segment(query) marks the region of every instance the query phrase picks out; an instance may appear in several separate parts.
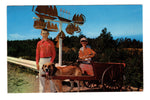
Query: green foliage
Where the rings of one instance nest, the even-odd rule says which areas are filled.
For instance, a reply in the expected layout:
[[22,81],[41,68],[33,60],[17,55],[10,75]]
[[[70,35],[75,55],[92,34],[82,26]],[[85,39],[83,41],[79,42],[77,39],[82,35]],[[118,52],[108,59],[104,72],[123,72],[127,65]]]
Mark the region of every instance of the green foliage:
[[74,62],[78,59],[78,52],[72,51],[74,50],[70,50],[66,53],[63,52],[63,61],[71,62],[69,61]]
[[[96,56],[92,59],[95,61],[102,62],[122,62],[126,63],[125,72],[126,78],[125,85],[130,85],[138,87],[143,87],[143,46],[142,48],[143,43],[134,39],[132,40],[129,38],[124,38],[126,39],[120,38],[114,40],[111,33],[109,32],[107,32],[107,28],[104,28],[101,32],[99,36],[96,38],[88,38],[88,42],[92,49],[96,52]],[[31,60],[35,60],[36,48],[36,46],[37,42],[41,39],[31,39],[33,40],[11,41],[7,41],[8,45],[7,48],[8,52],[8,56],[19,57],[21,57],[20,56]],[[63,52],[63,62],[75,62],[78,58],[78,50],[81,48],[80,39],[85,36],[81,34],[80,35],[79,37],[75,36],[68,37],[68,35],[63,41],[63,45],[71,49],[67,52]],[[58,62],[58,48],[56,48],[56,55],[55,62]],[[53,41],[56,39],[52,39],[51,37],[51,39],[55,44],[56,46],[56,41]],[[75,48],[75,50],[73,50],[70,48]],[[131,48],[131,50],[128,50],[128,48]]]
[[20,40],[11,41],[7,41],[7,46],[8,44],[7,48],[8,52],[7,51],[8,56],[19,57],[27,58],[27,59],[31,60],[35,60],[36,48],[37,42],[41,39],[34,39],[30,40],[22,40],[18,41]]
[[139,87],[143,87],[143,52],[140,52],[140,53],[137,51],[136,51],[131,55],[133,56],[129,55],[131,56],[127,58],[125,62],[126,64],[125,72],[127,72],[125,74],[127,78],[127,81],[126,79],[125,84],[127,84],[141,88]]

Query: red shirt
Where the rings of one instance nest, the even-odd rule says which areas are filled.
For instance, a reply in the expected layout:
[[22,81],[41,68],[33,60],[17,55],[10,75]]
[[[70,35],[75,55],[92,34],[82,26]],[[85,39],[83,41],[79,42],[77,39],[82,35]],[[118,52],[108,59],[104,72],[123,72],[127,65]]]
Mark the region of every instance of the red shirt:
[[43,39],[37,43],[36,54],[36,64],[39,64],[39,59],[42,58],[51,57],[50,63],[51,62],[53,62],[55,58],[56,54],[54,43],[48,39],[49,40],[43,40]]

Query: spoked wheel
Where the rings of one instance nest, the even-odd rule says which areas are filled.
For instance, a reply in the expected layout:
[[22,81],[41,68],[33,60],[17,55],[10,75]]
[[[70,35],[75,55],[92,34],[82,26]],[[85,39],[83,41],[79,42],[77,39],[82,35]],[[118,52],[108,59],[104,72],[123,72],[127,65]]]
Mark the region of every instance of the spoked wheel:
[[100,82],[97,80],[93,80],[89,81],[84,81],[84,85],[88,88],[95,88],[99,87]]
[[114,66],[111,66],[107,68],[104,72],[102,78],[103,88],[104,90],[113,91],[118,91],[122,88],[123,82],[123,75],[120,69],[119,71],[118,68]]

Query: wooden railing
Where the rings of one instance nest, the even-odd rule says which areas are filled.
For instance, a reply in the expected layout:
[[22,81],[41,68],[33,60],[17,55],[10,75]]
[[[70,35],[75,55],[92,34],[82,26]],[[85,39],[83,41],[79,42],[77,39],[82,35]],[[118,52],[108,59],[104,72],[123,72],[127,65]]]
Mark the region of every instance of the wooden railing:
[[32,69],[37,70],[36,67],[36,61],[33,61],[20,58],[11,57],[7,56],[7,62],[9,62],[20,65],[27,67]]

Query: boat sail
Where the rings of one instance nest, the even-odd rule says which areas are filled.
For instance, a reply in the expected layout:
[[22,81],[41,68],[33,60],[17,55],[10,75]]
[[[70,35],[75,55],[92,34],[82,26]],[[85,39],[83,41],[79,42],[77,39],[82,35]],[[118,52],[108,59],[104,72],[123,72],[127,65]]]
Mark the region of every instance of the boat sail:
[[39,18],[48,19],[52,19],[52,20],[56,19],[56,18],[58,15],[56,6],[54,6],[54,10],[52,6],[37,6],[34,12],[35,12],[35,13]]
[[54,11],[53,9],[54,13],[54,16],[58,16],[57,9],[55,5],[54,6]]
[[47,25],[47,30],[54,32],[57,32],[58,30],[57,24],[54,25],[52,22],[51,24],[48,20]]

